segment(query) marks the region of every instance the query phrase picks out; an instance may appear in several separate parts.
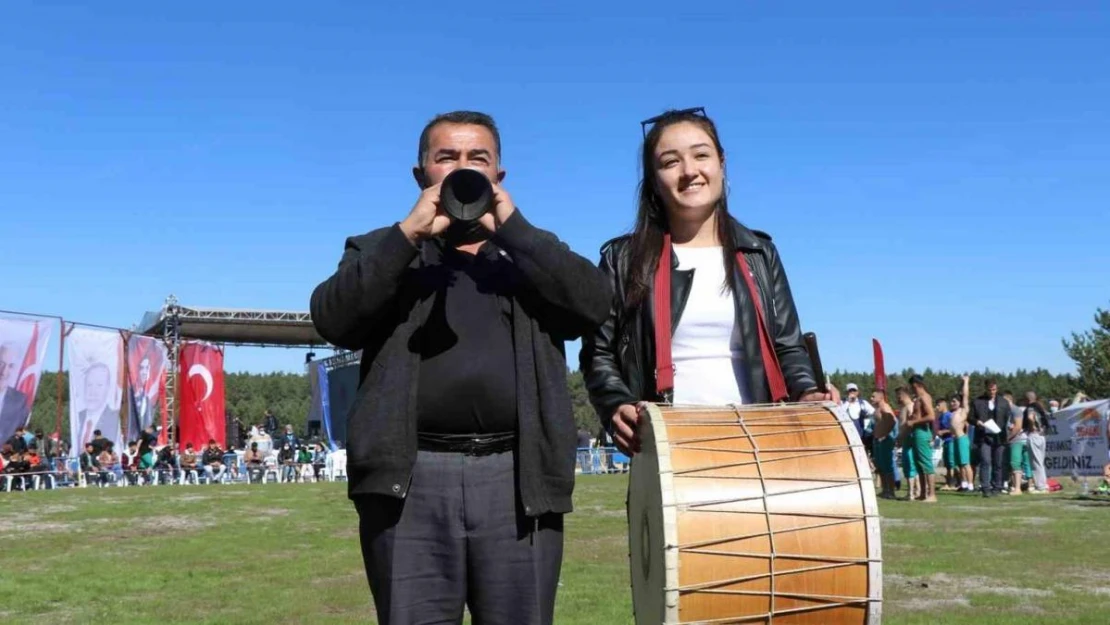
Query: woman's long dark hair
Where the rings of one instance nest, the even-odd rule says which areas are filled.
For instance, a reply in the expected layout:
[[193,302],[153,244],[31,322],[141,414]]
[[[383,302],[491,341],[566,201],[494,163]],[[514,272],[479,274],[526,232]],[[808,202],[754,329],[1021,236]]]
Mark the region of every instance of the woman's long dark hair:
[[[662,248],[664,233],[669,231],[666,212],[662,200],[657,194],[654,152],[664,129],[678,123],[693,123],[709,135],[720,158],[724,160],[724,151],[714,122],[706,116],[691,112],[669,111],[662,115],[647,134],[643,142],[641,164],[642,177],[638,189],[638,207],[636,221],[631,237],[631,254],[625,292],[625,304],[629,311],[639,306],[647,297],[652,287]],[[724,287],[731,292],[734,287],[734,261],[735,245],[727,203],[727,193],[722,188],[722,194],[715,209],[718,239],[723,247],[723,260],[726,278]]]

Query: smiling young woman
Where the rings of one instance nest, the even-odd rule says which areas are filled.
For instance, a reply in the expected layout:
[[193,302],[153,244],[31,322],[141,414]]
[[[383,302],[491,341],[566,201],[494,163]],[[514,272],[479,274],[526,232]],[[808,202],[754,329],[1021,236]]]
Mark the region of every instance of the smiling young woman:
[[728,213],[725,156],[715,125],[700,108],[668,112],[644,122],[645,132],[636,226],[633,232],[604,244],[600,266],[611,282],[615,296],[608,320],[593,334],[584,338],[580,359],[592,403],[619,448],[630,455],[639,451],[640,401],[693,405],[753,404],[785,400],[827,400],[829,396],[818,392],[786,274],[769,235],[745,227]]

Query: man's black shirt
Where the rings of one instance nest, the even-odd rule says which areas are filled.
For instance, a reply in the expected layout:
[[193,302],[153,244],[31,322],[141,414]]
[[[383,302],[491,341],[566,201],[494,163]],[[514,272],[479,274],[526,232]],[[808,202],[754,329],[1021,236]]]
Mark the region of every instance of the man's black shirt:
[[503,272],[508,269],[508,262],[493,245],[488,243],[474,256],[443,246],[438,270],[426,274],[435,301],[429,317],[419,334],[421,357],[417,401],[418,431],[439,434],[497,433],[515,431],[517,422],[516,380],[509,286]]

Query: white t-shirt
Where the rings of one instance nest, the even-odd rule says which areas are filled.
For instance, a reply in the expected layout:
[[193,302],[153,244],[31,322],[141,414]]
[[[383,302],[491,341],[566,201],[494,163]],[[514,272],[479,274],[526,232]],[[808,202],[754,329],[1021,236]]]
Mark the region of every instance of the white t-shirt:
[[744,353],[735,318],[735,306],[732,294],[724,288],[725,272],[722,247],[674,247],[680,270],[694,270],[690,292],[672,339],[672,356],[675,367],[674,404],[679,405],[713,405],[742,404],[749,395],[745,388],[747,377],[744,364]]

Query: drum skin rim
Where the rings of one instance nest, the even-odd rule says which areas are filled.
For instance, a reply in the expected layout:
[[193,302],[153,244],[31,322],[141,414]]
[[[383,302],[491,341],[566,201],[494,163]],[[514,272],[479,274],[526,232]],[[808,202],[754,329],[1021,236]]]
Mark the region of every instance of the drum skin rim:
[[843,428],[851,446],[861,484],[866,528],[868,539],[868,557],[871,562],[869,569],[868,595],[870,599],[868,609],[868,625],[880,625],[882,606],[882,564],[881,531],[877,498],[874,489],[874,479],[863,442],[855,425],[847,414],[842,414],[832,402],[823,402],[836,416]]
[[665,587],[664,600],[664,623],[677,623],[679,619],[679,584],[678,571],[679,563],[677,517],[674,494],[673,477],[667,428],[663,425],[662,414],[657,405],[653,403],[646,403],[647,416],[652,423],[651,430],[655,439],[656,460],[658,464],[661,495],[663,507],[663,523]]

